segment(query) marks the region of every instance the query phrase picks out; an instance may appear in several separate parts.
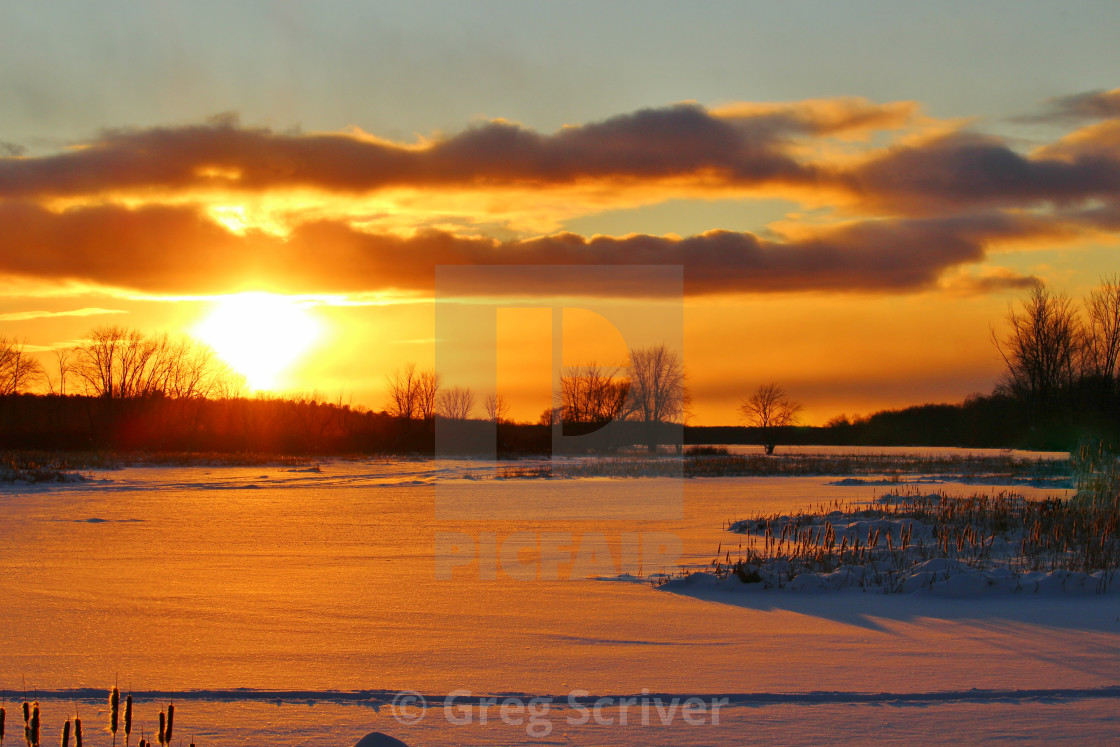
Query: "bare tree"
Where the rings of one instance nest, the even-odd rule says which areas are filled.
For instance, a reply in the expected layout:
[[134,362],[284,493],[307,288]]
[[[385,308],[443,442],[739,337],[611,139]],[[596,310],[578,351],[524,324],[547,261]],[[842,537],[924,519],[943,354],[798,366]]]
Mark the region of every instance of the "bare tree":
[[205,398],[230,396],[231,392],[239,392],[245,388],[244,377],[234,371],[220,359],[212,348],[187,336],[176,338],[166,338],[162,341],[158,355],[152,364],[158,375],[154,377],[160,390],[168,396],[183,399]]
[[603,424],[625,417],[628,401],[629,381],[619,378],[620,369],[608,369],[592,364],[569,367],[562,372],[559,399],[560,420],[565,423]]
[[66,382],[68,374],[73,370],[73,359],[75,351],[73,348],[54,348],[53,352],[55,359],[58,377],[57,386],[48,377],[48,385],[52,393],[62,396],[66,395]]
[[429,370],[420,373],[418,378],[417,395],[417,413],[422,420],[429,421],[434,419],[437,411],[438,397],[441,384],[441,377],[439,373]]
[[797,423],[802,408],[800,404],[789,399],[784,389],[776,383],[770,383],[761,386],[748,398],[741,403],[739,409],[741,418],[749,425],[759,429],[766,455],[772,455],[780,438],[781,430]]
[[136,330],[124,330],[122,344],[117,347],[120,365],[118,369],[118,396],[122,398],[132,398],[143,397],[159,391],[159,383],[160,369],[159,360],[166,338],[151,338]]
[[465,420],[469,418],[474,405],[474,395],[468,388],[456,386],[442,391],[438,398],[437,408],[440,416],[450,420]]
[[102,326],[91,331],[87,340],[75,349],[75,370],[89,393],[110,399],[124,399],[143,396],[154,392],[154,359],[161,345],[159,340],[147,337],[139,331],[116,326]]
[[69,352],[55,350],[59,365],[59,393],[65,392],[66,373],[76,374],[88,393],[110,399],[124,399],[157,396],[185,399],[206,398],[213,396],[228,398],[242,393],[245,387],[244,378],[219,359],[211,348],[187,336],[173,338],[168,335],[150,336],[136,330],[112,326],[96,328],[90,332],[86,341]]
[[507,422],[509,413],[509,406],[504,397],[500,394],[494,393],[487,396],[484,402],[484,408],[488,419],[492,422],[498,423]]
[[682,420],[689,400],[686,384],[686,376],[681,355],[662,344],[654,347],[631,350],[628,370],[630,385],[630,406],[632,417],[643,424],[649,451],[656,451],[660,438],[661,424]]
[[419,379],[415,363],[409,363],[402,369],[398,369],[386,377],[390,400],[387,409],[390,414],[410,421],[417,414]]
[[44,378],[45,372],[41,363],[24,350],[24,344],[0,336],[0,395],[17,394],[25,392]]
[[88,339],[75,348],[75,371],[89,393],[110,399],[118,394],[115,388],[114,368],[116,368],[117,348],[124,333],[120,327],[97,327],[89,333]]
[[217,362],[211,379],[211,383],[205,394],[207,398],[223,400],[229,400],[244,397],[248,388],[248,383],[245,376],[237,372],[223,362]]
[[992,333],[993,340],[1008,369],[999,389],[1028,403],[1034,416],[1046,411],[1057,402],[1059,395],[1073,384],[1081,365],[1084,348],[1084,333],[1073,304],[1065,294],[1051,292],[1041,283],[1033,289],[1020,310],[1010,305],[1006,318],[1009,330],[1002,340]]
[[1102,284],[1092,291],[1085,303],[1087,317],[1085,326],[1086,340],[1085,361],[1086,375],[1114,384],[1120,375],[1120,276],[1114,275],[1102,280]]

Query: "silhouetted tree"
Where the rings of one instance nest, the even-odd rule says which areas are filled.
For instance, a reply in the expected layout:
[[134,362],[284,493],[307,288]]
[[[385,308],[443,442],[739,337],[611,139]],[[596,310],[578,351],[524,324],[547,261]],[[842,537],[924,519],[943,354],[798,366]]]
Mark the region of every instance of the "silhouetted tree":
[[642,424],[647,447],[652,452],[657,450],[663,424],[683,421],[688,401],[685,373],[681,356],[662,343],[656,346],[631,350],[628,371],[630,386],[630,401],[631,417]]
[[484,407],[487,417],[491,422],[500,423],[507,421],[509,413],[509,406],[502,394],[492,393],[487,396],[484,402]]
[[1084,349],[1084,333],[1075,308],[1067,296],[1049,291],[1043,284],[1035,287],[1019,309],[1010,305],[1005,319],[1009,328],[1002,340],[993,332],[993,340],[1008,369],[998,389],[1028,404],[1033,419],[1051,414],[1061,394],[1072,386],[1081,368]]
[[44,379],[45,373],[41,363],[24,350],[24,344],[0,336],[0,395],[18,394],[26,391]]
[[417,396],[416,403],[417,413],[422,420],[427,421],[433,420],[436,414],[441,383],[441,377],[439,373],[430,370],[419,373],[417,384]]
[[562,372],[559,399],[560,418],[563,423],[602,425],[625,416],[628,401],[629,381],[617,378],[621,372],[617,369],[607,369],[592,363],[567,368]]
[[1114,386],[1120,373],[1120,276],[1114,275],[1102,280],[1101,285],[1094,289],[1086,300],[1085,347],[1085,366],[1087,375]]
[[741,417],[747,424],[758,428],[767,455],[772,455],[780,438],[783,429],[796,424],[801,410],[801,405],[790,400],[782,387],[775,383],[770,383],[761,386],[748,398],[741,403],[739,410]]
[[469,418],[474,405],[474,395],[468,388],[456,386],[441,391],[438,398],[437,409],[440,416],[452,420],[465,420]]
[[87,340],[70,351],[55,351],[59,367],[59,394],[64,393],[67,373],[75,373],[87,393],[110,400],[134,399],[157,395],[181,399],[205,398],[220,393],[229,394],[243,389],[243,379],[217,358],[212,349],[188,337],[150,336],[139,331],[116,326],[97,327],[89,333]]
[[48,376],[48,387],[51,393],[64,396],[66,393],[66,382],[68,374],[73,370],[73,360],[75,352],[73,348],[57,348],[52,351],[54,355],[58,378],[56,382]]
[[416,363],[408,363],[403,369],[399,368],[386,376],[387,386],[389,397],[389,403],[386,409],[390,415],[408,420],[414,419],[418,409],[419,389],[419,375],[416,370]]

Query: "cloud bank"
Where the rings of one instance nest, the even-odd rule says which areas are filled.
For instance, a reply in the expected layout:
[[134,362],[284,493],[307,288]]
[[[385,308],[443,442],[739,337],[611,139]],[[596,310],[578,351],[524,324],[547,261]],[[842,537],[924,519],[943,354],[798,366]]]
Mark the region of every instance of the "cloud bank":
[[[822,291],[899,292],[933,287],[944,270],[983,259],[987,245],[1042,233],[1057,235],[1070,230],[994,213],[930,219],[903,219],[860,222],[819,230],[786,240],[770,240],[748,232],[714,231],[687,238],[642,235],[586,237],[567,233],[516,241],[464,237],[432,230],[409,237],[365,233],[336,220],[304,223],[286,238],[257,231],[234,234],[190,208],[159,206],[132,208],[106,205],[55,213],[31,203],[0,204],[0,223],[8,228],[0,237],[0,272],[23,276],[86,281],[156,293],[184,293],[204,287],[223,292],[244,289],[245,281],[291,291],[367,292],[382,289],[430,292],[436,265],[549,265],[570,268],[575,287],[592,294],[645,295],[649,288],[596,287],[590,267],[614,265],[681,265],[687,293],[694,295],[747,292]],[[532,292],[528,285],[496,286],[483,284],[476,289],[479,294]],[[1011,275],[998,282],[1003,287],[1020,287],[1034,279]]]
[[[768,104],[740,103],[709,110],[694,103],[642,110],[545,134],[506,120],[482,122],[456,133],[405,145],[359,133],[300,133],[245,127],[230,116],[198,125],[108,131],[63,153],[31,158],[10,147],[0,159],[0,272],[13,276],[78,281],[156,293],[204,293],[265,286],[298,292],[396,290],[430,292],[436,265],[555,265],[561,267],[655,264],[681,265],[689,294],[809,291],[895,293],[933,288],[989,261],[991,249],[1076,240],[1092,232],[1114,235],[1120,224],[1120,89],[1072,96],[1050,102],[1038,121],[1076,121],[1076,129],[1027,152],[1005,138],[946,123],[931,127],[914,102],[877,103],[851,98]],[[796,190],[810,204],[833,205],[833,215],[783,227],[780,233],[711,230],[695,236],[486,235],[480,215],[523,209],[546,213],[572,188],[585,189],[589,213],[624,203],[657,203],[678,192],[706,198],[723,190]],[[281,231],[245,220],[233,225],[214,216],[242,198],[281,204],[295,192],[314,193],[291,210]],[[988,266],[970,280],[973,292],[991,292],[1036,282],[1031,276]],[[464,214],[443,214],[434,206],[423,220],[408,217],[436,194],[463,194]],[[382,215],[414,222],[395,232],[376,224]],[[408,204],[393,194],[408,189]],[[588,293],[618,292],[589,286]],[[637,286],[619,292],[640,296]]]

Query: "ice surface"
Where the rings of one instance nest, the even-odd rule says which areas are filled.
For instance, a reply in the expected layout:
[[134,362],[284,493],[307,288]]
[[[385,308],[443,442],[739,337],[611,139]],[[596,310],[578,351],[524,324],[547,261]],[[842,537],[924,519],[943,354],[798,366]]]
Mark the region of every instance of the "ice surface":
[[[682,543],[678,564],[698,567],[709,562],[731,519],[836,500],[874,501],[885,489],[866,485],[830,485],[836,478],[718,478],[684,480],[682,517],[669,519],[554,517],[547,520],[436,517],[438,486],[462,479],[473,465],[416,461],[337,462],[310,473],[276,468],[137,468],[97,474],[94,480],[66,486],[0,486],[0,688],[7,689],[9,731],[20,693],[38,693],[50,737],[76,702],[89,724],[103,701],[70,690],[119,684],[140,691],[164,691],[143,702],[140,717],[150,726],[163,696],[177,693],[177,732],[199,744],[350,745],[375,729],[416,744],[719,744],[866,741],[945,743],[987,740],[1102,741],[1115,732],[1120,666],[1120,603],[1115,595],[1012,595],[957,598],[861,594],[733,594],[698,583],[685,593],[666,593],[642,581],[658,571],[634,545],[646,536],[673,535]],[[573,689],[606,698],[649,691],[671,697],[730,697],[720,725],[567,723],[573,712],[558,705],[547,715],[554,729],[539,738],[491,713],[487,723],[451,724],[436,709],[414,726],[398,724],[388,704],[399,690],[415,690],[437,704],[453,691],[552,698],[559,705]],[[659,488],[654,479],[584,481],[587,505],[596,506],[598,484],[643,493]],[[477,538],[470,562],[440,534]],[[89,745],[109,744],[108,735],[90,730]],[[492,534],[496,558],[479,560]],[[581,546],[608,550],[581,558]]]

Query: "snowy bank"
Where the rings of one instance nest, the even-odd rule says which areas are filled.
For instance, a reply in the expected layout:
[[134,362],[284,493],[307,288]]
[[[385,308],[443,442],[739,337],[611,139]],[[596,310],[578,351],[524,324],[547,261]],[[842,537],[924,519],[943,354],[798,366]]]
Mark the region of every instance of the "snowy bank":
[[1112,582],[1120,563],[1120,542],[1117,537],[1118,512],[1112,503],[1097,505],[1051,499],[1034,502],[1013,494],[975,495],[965,498],[935,494],[884,495],[871,505],[821,507],[815,512],[761,516],[730,523],[728,529],[746,538],[740,542],[735,559],[722,546],[707,570],[661,581],[668,590],[706,586],[742,593],[778,589],[800,592],[826,592],[852,589],[888,593],[920,593],[958,597],[994,594],[1095,594],[1115,592]]

